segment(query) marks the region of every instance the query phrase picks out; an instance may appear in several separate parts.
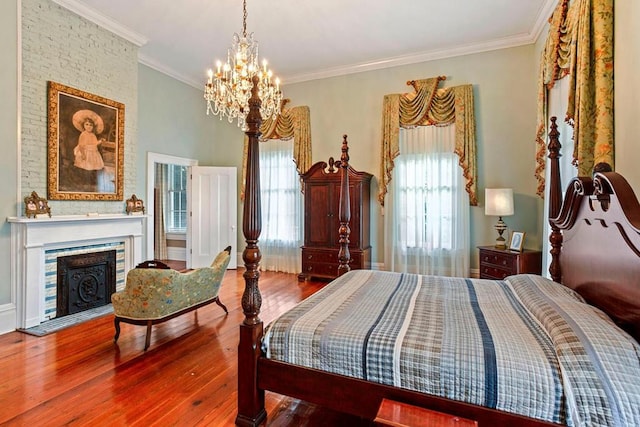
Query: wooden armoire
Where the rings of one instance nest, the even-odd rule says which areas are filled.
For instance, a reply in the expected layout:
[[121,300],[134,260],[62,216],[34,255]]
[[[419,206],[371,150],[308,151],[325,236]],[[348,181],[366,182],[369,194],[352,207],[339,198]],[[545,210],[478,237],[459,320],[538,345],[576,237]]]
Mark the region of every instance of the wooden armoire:
[[[329,162],[316,162],[302,177],[304,188],[304,244],[302,248],[302,270],[298,277],[299,282],[313,277],[332,279],[338,277],[339,227],[339,209],[341,178],[341,169],[334,165],[334,159],[330,157]],[[349,265],[351,269],[371,269],[370,223],[370,186],[372,175],[366,172],[357,171],[349,165],[350,208],[351,212],[349,246],[351,261]]]

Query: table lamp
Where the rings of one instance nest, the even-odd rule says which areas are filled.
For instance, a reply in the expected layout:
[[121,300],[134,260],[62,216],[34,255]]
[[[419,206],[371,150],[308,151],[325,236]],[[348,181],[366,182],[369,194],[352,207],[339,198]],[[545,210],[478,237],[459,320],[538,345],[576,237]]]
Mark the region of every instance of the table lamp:
[[505,239],[502,235],[507,227],[502,218],[504,216],[514,215],[513,190],[509,188],[497,188],[491,189],[487,188],[485,191],[485,215],[498,216],[499,220],[494,227],[497,231],[499,236],[496,240],[495,245],[496,248],[506,248],[506,243]]

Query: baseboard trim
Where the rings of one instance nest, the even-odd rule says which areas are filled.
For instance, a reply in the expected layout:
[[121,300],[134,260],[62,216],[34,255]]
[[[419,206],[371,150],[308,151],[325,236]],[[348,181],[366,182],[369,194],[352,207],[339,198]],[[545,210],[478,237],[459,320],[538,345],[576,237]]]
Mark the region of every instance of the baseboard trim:
[[186,261],[186,249],[184,248],[176,248],[168,247],[167,250],[168,259],[173,260],[182,261]]
[[17,317],[17,313],[15,304],[10,303],[8,304],[0,305],[0,334],[2,334],[10,332],[15,331],[17,326],[16,321]]

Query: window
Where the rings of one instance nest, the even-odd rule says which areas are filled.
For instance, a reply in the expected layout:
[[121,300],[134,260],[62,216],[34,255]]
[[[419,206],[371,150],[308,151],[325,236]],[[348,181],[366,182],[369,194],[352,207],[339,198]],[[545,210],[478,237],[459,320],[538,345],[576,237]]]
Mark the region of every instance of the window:
[[180,165],[168,164],[167,171],[168,181],[166,203],[166,230],[169,232],[176,232],[185,233],[187,228],[187,176],[188,168]]
[[302,243],[302,204],[303,198],[301,193],[300,180],[293,158],[293,140],[287,141],[271,139],[260,143],[260,162],[262,229],[259,245],[263,256],[261,264],[262,268],[266,270],[294,273],[299,271],[301,263],[300,247]]
[[457,166],[457,156],[452,152],[415,155],[417,154],[401,154],[395,162],[398,169],[398,201],[401,214],[407,219],[398,226],[405,229],[401,232],[406,238],[406,247],[423,249],[429,251],[437,249],[445,249],[450,250],[455,247],[454,236],[453,200],[456,190],[455,177],[449,172]]
[[385,259],[390,261],[390,269],[394,271],[451,276],[469,277],[469,201],[462,170],[458,164],[458,156],[454,153],[455,143],[455,125],[441,127],[425,126],[400,130],[400,154],[395,160],[390,192],[388,212],[385,216],[386,242]]

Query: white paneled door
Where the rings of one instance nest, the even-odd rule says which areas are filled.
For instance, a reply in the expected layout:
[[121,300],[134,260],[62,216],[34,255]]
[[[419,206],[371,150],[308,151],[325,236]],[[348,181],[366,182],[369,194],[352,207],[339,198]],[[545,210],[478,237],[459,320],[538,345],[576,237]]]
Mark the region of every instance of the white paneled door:
[[237,260],[235,255],[238,251],[237,244],[237,167],[220,167],[190,166],[190,179],[188,180],[187,203],[190,213],[188,221],[186,268],[195,268],[209,266],[217,254],[230,244],[232,248],[232,254],[228,269],[237,269]]

